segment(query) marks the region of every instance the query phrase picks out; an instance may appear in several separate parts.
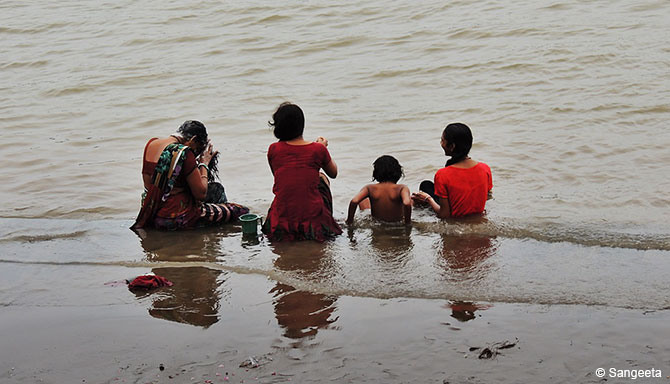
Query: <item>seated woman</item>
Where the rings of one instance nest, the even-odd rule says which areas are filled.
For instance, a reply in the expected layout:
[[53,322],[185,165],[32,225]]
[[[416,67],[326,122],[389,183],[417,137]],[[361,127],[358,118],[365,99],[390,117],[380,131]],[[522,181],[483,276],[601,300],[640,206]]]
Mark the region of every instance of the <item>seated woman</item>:
[[205,128],[201,122],[190,120],[183,123],[175,134],[165,138],[151,138],[144,148],[142,174],[145,190],[142,200],[142,206],[137,218],[131,229],[152,227],[169,230],[186,229],[202,225],[222,223],[236,220],[239,216],[248,212],[247,208],[237,204],[224,202],[216,204],[204,202],[208,191],[208,176],[209,170],[207,165],[218,152],[214,152]]
[[428,203],[435,212],[439,218],[459,217],[484,212],[486,202],[490,197],[493,184],[490,167],[484,163],[473,160],[468,155],[471,148],[473,139],[471,131],[467,125],[460,123],[452,123],[447,126],[442,133],[441,144],[445,154],[451,157],[443,168],[437,171],[434,178],[434,183],[427,181],[421,182],[420,191],[412,195],[413,201]]
[[283,103],[277,109],[270,124],[278,141],[270,145],[267,156],[274,179],[273,192],[275,196],[263,225],[263,232],[272,240],[300,240],[307,239],[321,241],[333,236],[341,234],[342,230],[332,217],[332,199],[328,178],[319,170],[323,169],[326,174],[332,178],[337,177],[337,165],[331,158],[327,149],[328,141],[320,137],[314,142],[303,140],[304,122],[304,112],[296,105],[289,103]]

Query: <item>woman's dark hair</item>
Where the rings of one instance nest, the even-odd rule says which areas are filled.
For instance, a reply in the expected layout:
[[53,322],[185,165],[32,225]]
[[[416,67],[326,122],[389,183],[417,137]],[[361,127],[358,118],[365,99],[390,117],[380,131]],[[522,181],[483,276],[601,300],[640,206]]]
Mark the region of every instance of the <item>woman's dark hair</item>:
[[398,160],[391,156],[387,155],[383,155],[375,160],[373,164],[374,169],[373,172],[373,180],[380,182],[392,182],[396,183],[400,178],[404,176],[403,169]]
[[442,134],[442,138],[449,144],[454,144],[455,146],[451,157],[447,162],[445,166],[448,166],[459,162],[463,160],[467,157],[472,146],[473,139],[471,130],[468,126],[462,123],[452,123],[447,125]]
[[302,135],[304,130],[304,115],[300,107],[289,102],[283,102],[277,109],[272,116],[272,121],[268,122],[269,126],[273,128],[273,132],[276,138],[282,141],[290,140],[298,137]]
[[196,142],[201,146],[205,146],[208,141],[208,136],[205,125],[199,121],[191,120],[186,120],[178,129],[178,133],[187,141],[194,137]]
[[[178,129],[178,133],[187,141],[194,137],[197,144],[204,149],[208,142],[208,136],[205,125],[199,121],[191,120],[186,120]],[[218,158],[219,154],[217,152],[211,159],[208,165],[208,182],[214,182],[218,176]],[[197,152],[195,155],[199,155]]]

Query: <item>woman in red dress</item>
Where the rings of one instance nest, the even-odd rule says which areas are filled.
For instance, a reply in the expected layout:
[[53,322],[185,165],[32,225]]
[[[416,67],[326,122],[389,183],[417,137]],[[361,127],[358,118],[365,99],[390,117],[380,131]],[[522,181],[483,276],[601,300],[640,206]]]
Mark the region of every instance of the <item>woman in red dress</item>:
[[441,143],[445,155],[451,157],[443,168],[437,171],[434,178],[434,183],[427,181],[421,182],[420,191],[412,195],[413,200],[429,204],[439,218],[444,219],[451,217],[460,217],[484,212],[486,202],[491,196],[491,191],[493,187],[491,169],[487,164],[473,160],[469,156],[469,152],[472,146],[473,139],[471,131],[467,125],[460,123],[454,123],[447,125],[442,134]]
[[[341,234],[342,230],[332,217],[332,197],[327,176],[335,178],[338,172],[336,163],[332,160],[327,149],[328,141],[320,136],[314,143],[303,139],[304,123],[304,114],[298,106],[290,103],[282,103],[273,115],[273,121],[269,123],[273,128],[274,135],[279,141],[270,145],[268,152],[268,161],[275,180],[273,190],[275,196],[263,225],[263,231],[272,241],[295,240],[312,240],[323,241],[328,238]],[[324,170],[325,175],[319,171]]]

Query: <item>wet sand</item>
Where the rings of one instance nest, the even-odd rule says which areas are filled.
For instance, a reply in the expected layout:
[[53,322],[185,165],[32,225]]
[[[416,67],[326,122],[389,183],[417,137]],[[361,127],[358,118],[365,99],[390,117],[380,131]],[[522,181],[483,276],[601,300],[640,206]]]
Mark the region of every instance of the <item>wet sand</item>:
[[[29,307],[4,306],[0,322],[4,341],[0,356],[0,378],[3,383],[119,383],[190,383],[223,382],[239,383],[314,382],[454,383],[527,382],[601,382],[594,374],[596,368],[641,369],[657,368],[669,373],[670,347],[665,339],[670,312],[615,309],[595,306],[476,303],[455,303],[448,300],[384,299],[333,297],[296,291],[259,276],[230,273],[219,274],[221,301],[207,314],[205,302],[197,301],[189,305],[175,296],[198,297],[198,292],[179,292],[179,284],[137,298],[124,287],[100,285],[100,277],[143,273],[142,269],[73,267],[78,277],[74,282],[67,277],[50,281],[49,295],[69,297],[71,302],[82,296],[82,304],[39,303]],[[517,344],[491,359],[478,359],[481,350],[470,351],[471,347],[486,347],[505,340]],[[51,274],[49,266],[16,266],[4,269],[4,273],[26,273],[25,269],[41,278]],[[260,365],[256,368],[239,367],[252,355]],[[105,298],[96,306],[94,297]]]
[[[539,287],[536,302],[463,301],[446,294],[441,298],[369,297],[293,288],[281,273],[260,273],[260,266],[249,270],[225,267],[225,263],[203,260],[203,255],[229,252],[206,236],[202,244],[186,246],[186,257],[159,250],[143,243],[145,255],[136,236],[128,231],[126,222],[78,222],[40,223],[33,236],[20,235],[36,221],[5,220],[0,286],[0,330],[4,338],[0,354],[0,383],[213,383],[340,382],[429,383],[552,382],[579,383],[602,382],[595,374],[595,369],[658,369],[670,376],[670,346],[665,340],[670,311],[648,303],[663,290],[650,272],[650,289],[657,286],[658,292],[638,292],[640,305],[541,304],[542,300],[553,300]],[[150,292],[131,293],[119,280],[150,272],[169,278],[175,285]],[[314,262],[309,254],[274,259],[274,269],[292,269],[319,277],[324,261]],[[494,260],[501,265],[523,257],[519,248],[500,246]],[[563,255],[569,263],[582,259],[581,269],[600,262],[596,252],[586,248],[581,255]],[[646,253],[635,259],[640,268],[664,268],[665,258]],[[478,359],[480,353],[505,341],[516,344],[490,359]],[[251,263],[267,254],[242,253],[243,247],[233,252]],[[550,251],[556,244],[533,244],[534,252]],[[613,288],[601,297],[619,296],[614,279],[605,283]],[[239,367],[252,356],[259,367]],[[233,230],[222,237],[240,243]],[[518,290],[533,291],[532,284],[524,283]],[[576,285],[567,275],[556,280]],[[609,378],[607,382],[627,382],[631,379]],[[658,382],[666,380],[648,378],[637,382]],[[557,283],[557,291],[570,289]],[[623,268],[615,258],[613,268]],[[70,227],[57,232],[58,225]]]

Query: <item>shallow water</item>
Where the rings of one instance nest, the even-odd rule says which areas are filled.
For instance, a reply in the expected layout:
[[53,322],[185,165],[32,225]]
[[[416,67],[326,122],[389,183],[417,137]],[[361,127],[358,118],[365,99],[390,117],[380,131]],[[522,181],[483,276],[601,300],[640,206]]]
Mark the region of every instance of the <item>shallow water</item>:
[[[221,297],[219,276],[234,274],[262,276],[283,286],[311,295],[368,297],[381,299],[398,298],[436,299],[469,302],[595,305],[634,309],[657,310],[670,308],[666,290],[670,259],[667,251],[623,249],[577,245],[565,242],[555,243],[468,234],[436,233],[432,227],[392,227],[370,224],[349,232],[335,240],[323,244],[312,242],[270,244],[261,237],[246,238],[241,235],[239,224],[221,229],[202,229],[178,233],[147,231],[138,236],[127,229],[129,221],[92,221],[41,219],[4,219],[2,227],[11,228],[0,233],[4,281],[0,288],[0,306],[30,306],[47,300],[46,294],[56,306],[82,304],[82,297],[64,297],[48,289],[51,280],[83,279],[88,284],[101,284],[133,277],[119,274],[77,277],[83,268],[116,270],[120,267],[140,269],[166,277],[175,283],[172,309],[187,308],[191,316],[220,316],[215,309]],[[34,276],[30,265],[49,271],[56,276]],[[198,302],[210,303],[208,307],[198,309]],[[60,228],[48,228],[56,222]],[[22,234],[33,232],[30,238]]]
[[487,208],[496,235],[619,247],[669,249],[670,179],[670,134],[664,124],[670,118],[668,72],[669,3],[661,1],[564,1],[550,5],[488,2],[423,2],[411,5],[392,1],[268,5],[203,2],[138,3],[129,1],[99,4],[65,1],[52,4],[9,1],[1,5],[0,128],[3,133],[2,170],[1,217],[129,219],[136,214],[141,183],[139,172],[141,151],[148,137],[171,134],[185,118],[203,120],[214,142],[223,153],[221,175],[231,197],[263,213],[270,204],[272,180],[264,153],[273,139],[266,123],[275,107],[285,99],[298,103],[306,111],[306,137],[326,136],[341,174],[333,184],[337,219],[343,220],[348,199],[370,179],[372,160],[383,154],[395,155],[405,167],[405,182],[414,188],[421,179],[430,178],[445,161],[438,143],[441,130],[450,121],[469,123],[476,136],[472,156],[493,166],[495,198]]
[[[105,264],[148,267],[198,267],[207,276],[219,270],[265,275],[305,291],[335,295],[568,304],[599,304],[629,308],[667,308],[670,304],[662,294],[669,261],[670,179],[668,81],[670,4],[662,1],[564,1],[550,5],[489,2],[423,2],[411,5],[392,1],[266,5],[259,3],[174,2],[54,3],[23,1],[0,4],[0,88],[1,170],[0,245],[3,263],[49,263],[65,275],[68,264]],[[306,138],[326,136],[341,173],[332,183],[336,219],[343,222],[348,201],[371,177],[371,163],[382,154],[395,155],[405,167],[405,182],[413,189],[445,163],[438,139],[445,124],[459,120],[471,126],[476,140],[471,156],[492,166],[495,198],[488,203],[486,221],[441,223],[426,212],[416,209],[412,227],[382,226],[359,213],[356,228],[332,242],[274,246],[241,240],[238,227],[178,234],[152,234],[141,240],[126,228],[139,209],[141,151],[148,137],[171,134],[186,118],[203,120],[222,155],[220,169],[229,197],[262,214],[270,206],[272,180],[265,154],[274,139],[266,124],[276,106],[287,99],[302,105],[307,117]],[[30,296],[14,299],[11,286],[3,290],[4,305],[31,305]]]

